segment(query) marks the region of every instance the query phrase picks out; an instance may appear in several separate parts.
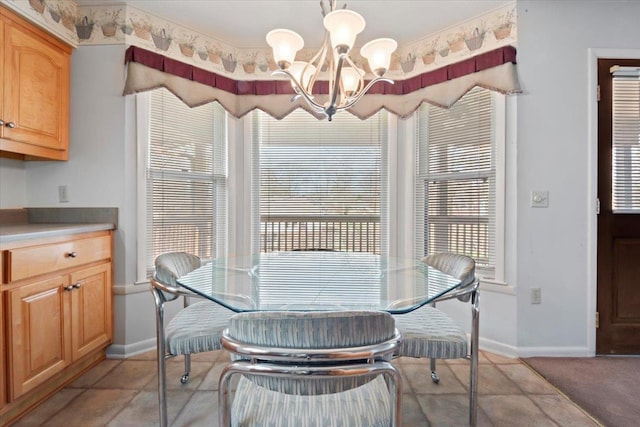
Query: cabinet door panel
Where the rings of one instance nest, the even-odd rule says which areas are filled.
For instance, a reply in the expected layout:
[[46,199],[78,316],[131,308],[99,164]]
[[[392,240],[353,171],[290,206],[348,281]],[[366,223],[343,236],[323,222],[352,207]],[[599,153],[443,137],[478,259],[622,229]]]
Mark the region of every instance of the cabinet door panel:
[[[0,409],[4,406],[6,402],[6,376],[5,353],[5,349],[4,345],[5,341],[4,310],[4,293],[0,291]],[[0,278],[2,272],[1,261],[0,263]]]
[[69,291],[65,291],[66,277],[61,276],[17,288],[7,292],[8,306],[8,343],[9,363],[12,367],[10,377],[10,398],[14,399],[37,386],[65,367],[70,362],[69,333],[68,323],[64,320],[69,318]]
[[54,157],[66,158],[68,140],[70,73],[70,55],[44,39],[35,32],[7,19],[4,24],[4,58],[3,83],[7,82],[4,88],[3,119],[6,123],[13,122],[16,126],[12,128],[4,126],[2,135],[9,147],[12,142],[27,144],[24,154],[38,154],[38,149],[50,150]]
[[112,314],[111,303],[112,299],[111,276],[111,263],[106,263],[98,266],[78,271],[71,274],[71,282],[76,288],[71,292],[72,304],[72,358],[75,360],[112,341]]
[[[0,43],[0,119],[4,121],[4,113],[3,109],[4,99],[4,95],[3,82],[5,82],[4,68],[5,58],[6,58],[5,51],[4,43]],[[6,39],[5,33],[5,29],[4,20],[0,14],[0,34],[3,40]],[[0,127],[0,137],[2,137],[4,129]]]
[[5,120],[14,122],[17,126],[12,129],[6,128],[4,137],[54,149],[62,149],[64,144],[62,132],[65,127],[62,122],[68,119],[68,102],[69,80],[69,62],[67,57],[52,47],[18,27],[10,26],[8,33],[8,45],[4,51],[9,64],[5,63],[5,79],[15,82],[6,89],[7,102],[4,110]]

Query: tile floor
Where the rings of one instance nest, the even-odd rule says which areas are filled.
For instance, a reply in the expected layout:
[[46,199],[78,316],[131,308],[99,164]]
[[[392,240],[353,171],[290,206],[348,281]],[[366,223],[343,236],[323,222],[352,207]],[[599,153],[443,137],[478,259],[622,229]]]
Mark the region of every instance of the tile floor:
[[[158,426],[155,351],[123,360],[107,359],[50,398],[13,426],[89,427],[94,426]],[[595,421],[527,366],[516,359],[511,359],[484,352],[480,353],[478,426],[600,426]],[[469,366],[466,360],[439,361],[438,369],[441,380],[439,384],[432,383],[428,370],[428,359],[399,358],[395,361],[401,369],[403,377],[403,425],[408,426],[463,426],[468,424],[468,397],[467,393]],[[179,383],[184,361],[179,357],[168,361],[168,380],[169,419],[172,426],[204,426],[217,425],[217,382],[222,368],[229,358],[224,351],[196,354],[192,359],[191,381],[184,386]]]

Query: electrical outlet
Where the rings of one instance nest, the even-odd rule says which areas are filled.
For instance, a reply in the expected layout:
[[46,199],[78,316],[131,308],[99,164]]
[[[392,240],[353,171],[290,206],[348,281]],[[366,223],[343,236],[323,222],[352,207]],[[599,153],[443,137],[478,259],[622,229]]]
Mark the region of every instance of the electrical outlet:
[[531,190],[531,199],[530,201],[531,207],[542,208],[547,208],[549,205],[549,192],[546,190]]
[[58,185],[59,198],[59,202],[66,203],[64,202],[69,202],[68,186],[64,185],[60,185],[59,187]]
[[531,304],[541,304],[541,288],[532,288],[531,291]]

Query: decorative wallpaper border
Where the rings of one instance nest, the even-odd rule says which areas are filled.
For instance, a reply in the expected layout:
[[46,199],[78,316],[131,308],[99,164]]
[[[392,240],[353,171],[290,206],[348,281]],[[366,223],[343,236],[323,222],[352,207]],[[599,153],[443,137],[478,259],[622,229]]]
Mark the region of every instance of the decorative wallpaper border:
[[[239,49],[215,39],[128,5],[102,6],[77,6],[74,0],[0,0],[14,10],[73,46],[86,45],[123,44],[137,46],[179,61],[238,80],[273,80],[272,71],[276,69],[269,49]],[[388,77],[402,80],[505,46],[517,45],[516,8],[515,2],[489,13],[459,24],[405,46],[401,46],[394,54]],[[357,65],[369,72],[366,61],[355,51],[353,57]],[[310,59],[317,49],[304,49],[298,56],[303,59]]]

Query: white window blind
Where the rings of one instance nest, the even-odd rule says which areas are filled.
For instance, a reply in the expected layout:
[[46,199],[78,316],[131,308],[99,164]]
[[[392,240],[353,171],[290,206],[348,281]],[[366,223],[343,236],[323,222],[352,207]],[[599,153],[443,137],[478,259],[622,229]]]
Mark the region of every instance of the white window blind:
[[147,175],[147,271],[152,271],[155,257],[162,253],[172,251],[183,251],[195,254],[204,259],[209,259],[223,253],[226,243],[227,158],[226,113],[216,102],[190,109],[176,97],[164,88],[151,92]]
[[340,114],[331,122],[318,120],[300,109],[281,120],[276,120],[261,112],[254,113],[254,171],[259,180],[254,187],[253,199],[259,201],[256,210],[259,214],[258,233],[254,233],[254,246],[264,252],[283,250],[331,250],[381,253],[387,246],[382,230],[386,230],[386,216],[382,201],[386,199],[386,160],[387,126],[386,113],[382,112],[364,121],[348,114]]
[[[367,253],[301,252],[287,256],[282,261],[279,253],[263,254],[260,266],[260,287],[258,296],[261,306],[281,307],[285,305],[307,310],[313,309],[350,308],[350,303],[356,301],[360,309],[369,304],[371,309],[377,308],[381,299],[386,297],[379,292],[382,287],[373,285],[387,279],[381,276],[380,257]],[[300,269],[305,272],[303,280],[300,277]]]
[[612,159],[612,165],[613,175],[612,179],[613,211],[617,213],[640,213],[640,69],[629,67],[614,67],[613,76],[613,92],[612,143],[613,152]]
[[451,251],[471,256],[475,259],[478,266],[490,273],[495,267],[495,225],[496,185],[494,113],[493,98],[488,90],[477,88],[468,93],[450,109],[444,109],[425,104],[418,111],[416,167],[416,255],[422,256],[432,253]]

